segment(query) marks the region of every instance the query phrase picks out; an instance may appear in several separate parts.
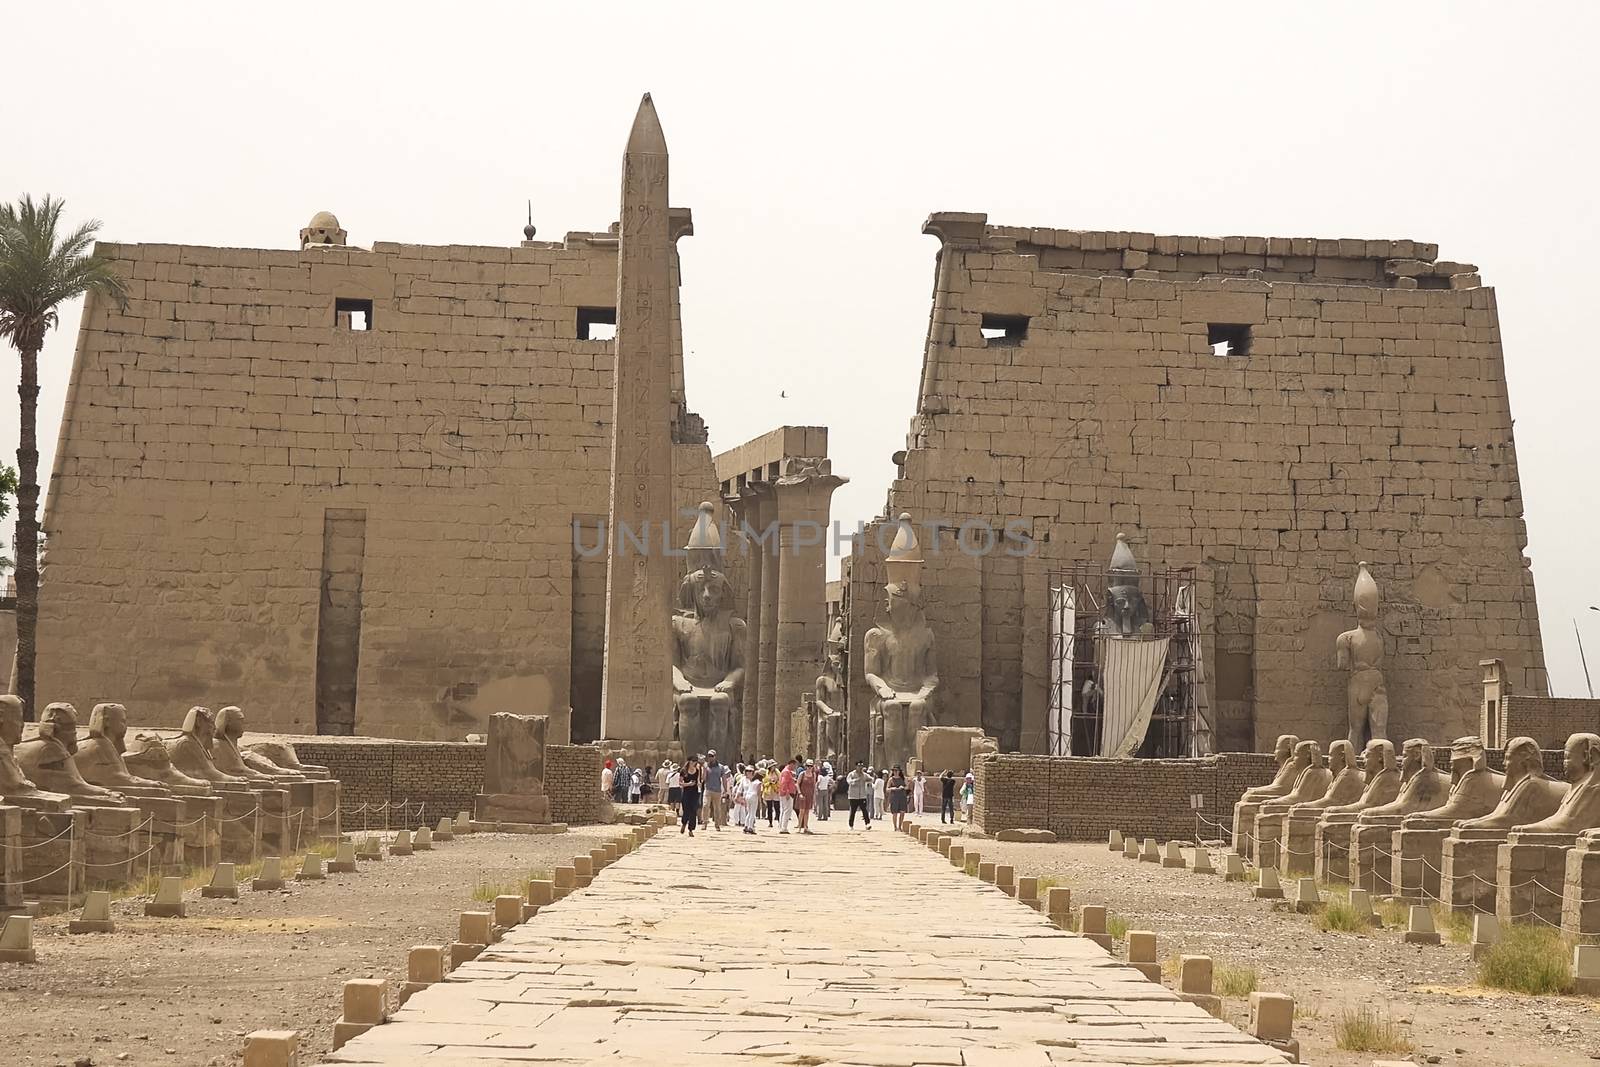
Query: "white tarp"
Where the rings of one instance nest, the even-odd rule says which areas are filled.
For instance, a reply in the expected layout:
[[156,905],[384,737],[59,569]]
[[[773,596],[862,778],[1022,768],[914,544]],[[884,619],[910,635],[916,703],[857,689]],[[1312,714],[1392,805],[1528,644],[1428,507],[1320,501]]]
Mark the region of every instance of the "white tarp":
[[1146,734],[1154,708],[1163,686],[1169,638],[1099,635],[1096,639],[1096,658],[1100,674],[1100,686],[1103,709],[1103,730],[1100,756],[1129,757],[1138,749]]
[[1049,720],[1047,726],[1049,755],[1071,755],[1071,721],[1073,705],[1072,665],[1075,637],[1075,588],[1069,584],[1050,589],[1051,649]]

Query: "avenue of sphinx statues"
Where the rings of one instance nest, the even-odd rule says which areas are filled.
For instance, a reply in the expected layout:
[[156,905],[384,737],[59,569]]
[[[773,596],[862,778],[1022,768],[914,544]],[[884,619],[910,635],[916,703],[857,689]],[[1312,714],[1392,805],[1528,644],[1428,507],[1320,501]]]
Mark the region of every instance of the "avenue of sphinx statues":
[[[181,735],[169,743],[154,734],[141,735],[139,751],[127,750],[127,709],[114,702],[94,706],[85,738],[80,738],[78,713],[70,703],[52,703],[44,709],[34,737],[24,741],[22,705],[15,696],[0,696],[0,803],[21,811],[22,878],[28,882],[30,897],[54,903],[76,903],[86,889],[122,884],[155,868],[169,871],[214,864],[220,860],[246,861],[267,853],[281,855],[314,837],[329,838],[338,834],[339,787],[321,767],[283,767],[264,754],[241,747],[245,717],[237,707],[224,709],[219,737],[207,708],[190,709]],[[0,910],[19,904],[8,887]]]
[[878,768],[905,767],[914,756],[918,730],[940,724],[935,696],[939,685],[933,635],[922,610],[919,574],[923,562],[909,513],[901,513],[894,541],[884,561],[888,580],[885,591],[885,611],[864,637],[864,679],[874,695],[870,712],[871,764]]
[[744,620],[731,614],[732,588],[720,565],[722,543],[711,502],[703,502],[687,545],[688,571],[679,586],[680,611],[671,618],[674,736],[684,756],[703,755],[712,750],[728,754],[740,751],[741,706],[747,628]]

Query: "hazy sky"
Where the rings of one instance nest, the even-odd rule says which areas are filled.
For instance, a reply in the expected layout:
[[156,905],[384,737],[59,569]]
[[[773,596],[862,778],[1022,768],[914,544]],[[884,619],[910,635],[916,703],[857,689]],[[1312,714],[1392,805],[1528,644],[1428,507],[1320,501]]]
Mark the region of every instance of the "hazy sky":
[[[108,240],[290,248],[315,210],[334,210],[355,242],[516,243],[529,197],[542,239],[605,226],[617,217],[619,157],[641,91],[653,92],[672,152],[672,203],[693,208],[697,235],[680,243],[688,395],[721,451],[782,423],[829,425],[835,470],[853,480],[835,496],[835,516],[852,520],[879,512],[913,410],[938,242],[919,231],[931,210],[986,211],[993,223],[1184,234],[1402,238],[1438,242],[1441,258],[1477,263],[1497,291],[1546,652],[1558,695],[1585,692],[1572,629],[1575,615],[1600,668],[1600,566],[1595,549],[1594,398],[1600,388],[1590,265],[1600,248],[1595,206],[1596,6],[1575,4],[789,4],[378,4],[30,4],[7,11],[8,50],[1,66],[8,134],[0,156],[0,195],[64,195],[72,218],[101,217]],[[79,315],[71,307],[43,353],[42,470],[50,469]],[[0,401],[0,449],[14,453],[17,415]],[[0,396],[15,396],[15,358],[0,363]]]

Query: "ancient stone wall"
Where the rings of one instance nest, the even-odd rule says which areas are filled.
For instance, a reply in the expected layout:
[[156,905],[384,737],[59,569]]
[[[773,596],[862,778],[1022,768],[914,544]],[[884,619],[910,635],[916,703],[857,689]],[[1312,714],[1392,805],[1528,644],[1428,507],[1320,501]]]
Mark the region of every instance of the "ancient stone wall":
[[552,821],[576,825],[601,822],[606,806],[600,795],[600,782],[605,756],[600,747],[587,745],[547,746],[545,790],[550,800]]
[[[934,215],[926,229],[942,239],[918,409],[887,511],[942,524],[952,542],[965,522],[1021,531],[1034,554],[1010,556],[1017,538],[980,553],[947,550],[931,556],[923,574],[952,723],[984,726],[1007,746],[1038,752],[1044,744],[1049,568],[1081,560],[1105,564],[1119,532],[1126,532],[1144,568],[1194,567],[1205,616],[1205,663],[1221,748],[1264,748],[1282,731],[1325,740],[1346,734],[1345,674],[1335,667],[1334,637],[1354,624],[1352,590],[1358,561],[1369,560],[1382,592],[1391,737],[1452,738],[1476,729],[1480,658],[1502,657],[1516,690],[1544,692],[1544,669],[1493,292],[1469,265],[1436,261],[1436,248],[1413,242],[1181,237],[986,226],[983,215]],[[852,646],[882,591],[875,545],[853,569]]]
[[1499,724],[1500,736],[1508,739],[1523,736],[1533,737],[1543,749],[1562,750],[1570,734],[1581,732],[1600,732],[1600,699],[1539,697],[1520,694],[1507,694],[1502,699]]
[[[1007,828],[1047,828],[1065,840],[1104,840],[1112,829],[1144,836],[1192,840],[1197,830],[1209,838],[1222,834],[1213,823],[1225,821],[1243,790],[1270,782],[1276,768],[1269,754],[1229,753],[1201,759],[1143,760],[1001,754],[977,759],[974,820],[983,832],[992,835]],[[1191,796],[1201,797],[1201,808],[1191,808]]]
[[[123,311],[91,299],[85,310],[45,521],[51,542],[41,607],[39,677],[41,700],[122,700],[139,720],[176,724],[189,703],[241,703],[258,729],[444,739],[479,730],[493,711],[556,715],[580,703],[579,737],[598,726],[598,685],[574,685],[573,672],[594,671],[603,619],[604,562],[577,561],[572,520],[607,513],[613,342],[585,338],[592,309],[611,310],[616,300],[616,236],[601,232],[512,248],[390,244],[283,251],[159,245],[100,245],[129,283],[132,299]],[[703,425],[684,409],[675,265],[672,284],[677,502],[689,508],[717,492]],[[691,521],[679,515],[673,542],[685,539]]]

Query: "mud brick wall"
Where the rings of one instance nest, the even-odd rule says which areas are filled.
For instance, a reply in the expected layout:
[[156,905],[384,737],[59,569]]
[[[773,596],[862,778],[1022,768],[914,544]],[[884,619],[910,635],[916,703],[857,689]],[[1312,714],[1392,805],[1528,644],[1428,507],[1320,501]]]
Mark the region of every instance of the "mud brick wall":
[[423,817],[430,826],[441,816],[473,810],[475,799],[482,788],[486,747],[482,743],[385,741],[354,739],[294,740],[295,753],[302,762],[325,766],[340,781],[345,830],[383,824],[382,812],[372,811],[365,822],[356,810],[365,804],[375,809],[385,803],[392,805],[391,825],[399,825],[399,803],[409,802],[408,821],[419,821],[411,812],[420,803],[424,805]]
[[[491,712],[562,715],[573,702],[573,517],[607,513],[614,343],[581,336],[578,312],[616,304],[616,237],[600,231],[514,247],[398,244],[278,250],[102,242],[96,249],[129,284],[126,308],[90,298],[84,310],[44,523],[51,542],[49,577],[40,594],[39,691],[86,708],[107,698],[125,702],[134,720],[176,726],[188,705],[244,705],[256,730],[350,734],[347,694],[317,710],[325,518],[331,510],[364,517],[360,556],[344,562],[361,603],[327,644],[347,650],[331,681],[355,693],[354,734],[442,741],[482,730]],[[675,491],[674,546],[686,540],[695,504],[718,495],[703,423],[685,409],[675,257],[670,285]],[[335,308],[341,300],[370,300],[369,329],[357,330]],[[592,686],[578,694],[589,717],[596,697]]]
[[1570,734],[1581,732],[1600,732],[1600,699],[1539,697],[1519,694],[1504,695],[1500,716],[1500,736],[1508,739],[1523,736],[1533,737],[1545,749],[1563,749]]
[[550,801],[552,821],[577,825],[601,822],[604,806],[599,795],[601,771],[604,765],[604,752],[596,745],[553,746],[546,747],[545,788]]
[[[1224,823],[1243,790],[1270,782],[1276,769],[1270,754],[1228,753],[1201,759],[1139,760],[1002,754],[978,759],[974,815],[979,828],[989,835],[1010,827],[1048,829],[1064,840],[1104,840],[1111,829],[1159,839],[1192,839],[1197,829],[1196,811],[1191,808],[1191,795],[1203,797],[1199,816]],[[1222,832],[1216,826],[1204,822],[1199,828],[1210,838]]]
[[[1545,692],[1544,667],[1494,293],[1471,265],[1438,260],[1438,247],[1417,242],[1244,237],[1216,238],[995,226],[980,214],[943,213],[924,228],[941,239],[918,405],[886,513],[910,512],[918,523],[1022,525],[1037,550],[1028,558],[929,550],[922,578],[948,722],[983,727],[1007,749],[1042,752],[1048,699],[1048,569],[1082,560],[1104,565],[1123,531],[1144,568],[1194,567],[1204,616],[1206,674],[1222,749],[1267,749],[1279,732],[1326,738],[1346,735],[1346,674],[1335,665],[1334,638],[1355,624],[1351,595],[1358,561],[1369,561],[1381,591],[1390,736],[1447,739],[1476,731],[1483,658],[1501,658],[1516,691]],[[871,557],[853,571],[852,612],[881,602],[882,567]],[[1210,344],[1213,325],[1248,331],[1246,353],[1218,354]],[[852,619],[852,653],[869,622]]]

